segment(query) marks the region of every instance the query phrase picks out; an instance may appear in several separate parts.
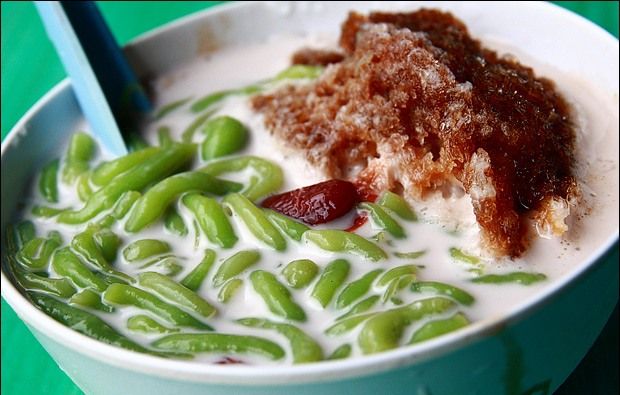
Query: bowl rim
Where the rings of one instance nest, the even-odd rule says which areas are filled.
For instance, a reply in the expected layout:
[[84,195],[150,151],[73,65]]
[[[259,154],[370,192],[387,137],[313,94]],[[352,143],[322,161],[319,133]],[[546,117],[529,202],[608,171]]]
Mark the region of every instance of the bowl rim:
[[[79,354],[119,368],[172,379],[223,384],[272,385],[302,383],[341,380],[352,377],[375,374],[401,366],[407,366],[440,356],[491,336],[544,307],[603,262],[603,257],[618,242],[618,226],[615,231],[601,244],[580,265],[531,298],[516,305],[510,312],[480,320],[458,331],[416,345],[403,347],[377,354],[338,361],[330,361],[301,365],[278,365],[236,366],[217,365],[166,359],[123,349],[103,343],[76,332],[51,318],[33,305],[11,282],[3,264],[0,276],[0,288],[2,296],[27,325],[47,337]],[[0,151],[2,158],[33,116],[71,87],[68,77],[57,84],[42,97],[21,117],[2,142]],[[138,46],[146,40],[206,15],[218,14],[246,6],[253,2],[239,2],[218,5],[180,18],[144,33],[129,42],[126,46]],[[618,53],[618,40],[600,27],[582,17],[554,4],[552,3],[527,3],[527,6],[558,13],[583,29],[594,29],[598,40],[608,40]]]

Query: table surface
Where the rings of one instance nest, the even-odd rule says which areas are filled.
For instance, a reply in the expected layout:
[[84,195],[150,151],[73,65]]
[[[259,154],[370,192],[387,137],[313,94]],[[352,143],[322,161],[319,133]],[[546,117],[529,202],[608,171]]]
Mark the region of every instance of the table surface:
[[[45,93],[66,76],[52,45],[46,38],[44,29],[31,2],[8,2],[2,1],[1,8],[1,129],[3,138],[24,113]],[[1,361],[2,369],[1,392],[6,395],[23,394],[59,394],[70,395],[82,393],[60,369],[34,338],[3,299],[1,309],[1,332],[2,336]],[[556,394],[618,394],[618,311],[617,307],[606,328],[582,362]],[[140,34],[179,17],[210,7],[219,2],[100,2],[99,6],[119,43],[123,44]],[[575,1],[558,4],[591,20],[618,37],[618,2],[597,2]]]

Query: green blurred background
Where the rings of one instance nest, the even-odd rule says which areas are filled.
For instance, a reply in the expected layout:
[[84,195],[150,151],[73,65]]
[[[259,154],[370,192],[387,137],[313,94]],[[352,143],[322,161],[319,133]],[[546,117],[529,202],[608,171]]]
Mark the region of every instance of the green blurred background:
[[[52,45],[47,39],[43,27],[31,2],[14,2],[2,1],[1,6],[1,130],[3,138],[25,112],[44,94],[66,76]],[[58,367],[38,343],[8,305],[2,299],[1,314],[1,333],[2,337],[1,358],[2,372],[1,389],[2,395],[31,394],[57,394],[70,395],[82,393]],[[221,2],[97,2],[119,43],[124,44],[141,33],[183,16],[212,6]],[[583,362],[557,394],[618,394],[618,316],[616,311],[607,328]],[[618,2],[580,1],[553,2],[592,20],[618,38]]]

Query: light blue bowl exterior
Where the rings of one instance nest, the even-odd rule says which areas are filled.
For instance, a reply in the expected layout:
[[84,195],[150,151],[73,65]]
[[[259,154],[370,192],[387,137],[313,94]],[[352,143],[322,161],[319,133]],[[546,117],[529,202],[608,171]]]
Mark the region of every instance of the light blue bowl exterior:
[[176,394],[192,395],[196,394],[225,395],[241,394],[264,395],[333,395],[351,394],[362,395],[391,394],[440,395],[474,395],[478,394],[537,395],[552,394],[576,366],[590,347],[607,320],[611,311],[617,302],[618,288],[618,252],[617,248],[602,259],[574,284],[555,296],[553,300],[523,320],[499,329],[497,333],[437,358],[382,373],[337,381],[270,386],[221,385],[172,380],[130,371],[101,363],[62,345],[34,329],[33,333],[63,369],[86,394],[118,394],[129,393],[137,395]]
[[[417,395],[472,394],[551,394],[566,378],[586,353],[608,318],[618,299],[618,242],[611,250],[565,287],[540,303],[484,333],[475,333],[469,341],[453,341],[454,346],[436,355],[420,355],[418,359],[412,358],[399,367],[386,370],[376,365],[376,370],[364,369],[341,380],[322,380],[300,383],[292,381],[285,385],[247,385],[241,380],[234,384],[217,384],[205,377],[183,379],[140,372],[132,366],[120,367],[90,356],[89,350],[70,347],[46,335],[37,324],[25,320],[34,334],[65,372],[88,394],[220,394],[224,395],[247,394],[311,394],[413,394]],[[12,218],[20,199],[33,175],[57,153],[71,130],[82,118],[69,84],[65,82],[56,88],[43,107],[31,114],[22,130],[14,130],[8,138],[11,142],[1,159],[2,187],[1,224],[3,241],[5,226]],[[332,364],[335,372],[347,365],[347,361]]]

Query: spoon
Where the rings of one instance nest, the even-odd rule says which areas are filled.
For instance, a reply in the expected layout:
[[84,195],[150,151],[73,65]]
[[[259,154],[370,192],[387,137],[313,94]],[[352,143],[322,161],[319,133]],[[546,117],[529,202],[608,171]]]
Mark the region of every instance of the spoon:
[[45,27],[48,36],[52,42],[71,80],[72,86],[81,108],[93,130],[93,134],[108,153],[114,156],[121,156],[128,153],[123,137],[134,131],[136,121],[140,116],[148,113],[152,108],[149,100],[94,2],[90,1],[35,1],[36,7]]

